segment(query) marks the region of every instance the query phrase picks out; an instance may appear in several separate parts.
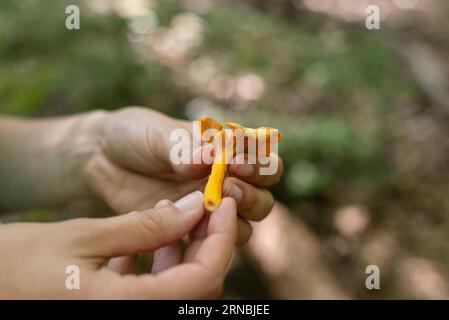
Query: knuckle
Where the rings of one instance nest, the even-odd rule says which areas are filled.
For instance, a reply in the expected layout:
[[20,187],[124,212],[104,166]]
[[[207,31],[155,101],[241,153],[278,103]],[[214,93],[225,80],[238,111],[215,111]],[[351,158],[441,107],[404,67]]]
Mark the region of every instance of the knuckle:
[[258,206],[257,203],[257,190],[254,186],[250,186],[248,187],[242,188],[243,193],[243,197],[242,201],[238,204],[239,214],[240,214],[245,217],[248,217],[252,215],[251,212]]
[[247,188],[247,192],[245,193],[244,197],[246,201],[244,201],[246,210],[247,209],[250,209],[254,207],[257,201],[257,188],[252,186],[249,188]]
[[251,220],[257,222],[261,221],[267,217],[272,210],[272,209],[274,205],[274,199],[271,193],[267,191],[266,191],[261,201],[261,205],[257,208],[255,208],[254,213]]
[[259,176],[258,182],[257,184],[262,187],[270,187],[275,185],[279,182],[280,178],[280,176],[276,174],[268,176]]
[[167,220],[165,216],[162,211],[163,210],[157,209],[153,209],[135,215],[138,221],[145,231],[152,235],[157,236],[163,234],[167,231]]
[[279,175],[275,174],[274,175],[270,177],[271,178],[266,180],[268,181],[265,181],[264,186],[266,187],[270,187],[276,185],[280,180],[280,179]]
[[245,234],[239,233],[236,244],[238,246],[242,246],[248,242],[250,237],[249,235]]
[[251,237],[253,231],[251,225],[245,221],[246,222],[239,223],[238,237],[236,242],[237,246],[241,246],[248,242]]
[[[95,224],[94,224],[92,219],[86,218],[78,218],[70,221],[66,226],[68,232],[66,233],[72,236],[77,240],[82,240],[90,238],[93,233],[94,235]],[[77,230],[74,233],[73,230]]]
[[279,171],[274,175],[273,180],[273,185],[275,185],[279,183],[282,177],[282,171]]
[[267,214],[270,213],[274,206],[274,197],[272,193],[267,190],[265,190],[266,194],[266,198],[267,204],[266,203]]
[[231,177],[226,177],[223,184],[223,194],[224,196],[228,196],[231,192],[231,189],[234,184],[236,184],[237,178]]
[[278,166],[277,170],[274,174],[272,178],[271,185],[275,185],[279,183],[281,181],[284,169],[283,162],[281,158],[278,158]]
[[63,232],[56,234],[58,235],[53,235],[53,239],[59,238],[56,242],[62,245],[68,245],[72,247],[72,250],[79,250],[81,252],[91,247],[90,244],[96,241],[98,236],[101,229],[94,219],[84,218],[77,218],[79,219],[74,219],[67,222],[61,222],[62,229],[59,229]]

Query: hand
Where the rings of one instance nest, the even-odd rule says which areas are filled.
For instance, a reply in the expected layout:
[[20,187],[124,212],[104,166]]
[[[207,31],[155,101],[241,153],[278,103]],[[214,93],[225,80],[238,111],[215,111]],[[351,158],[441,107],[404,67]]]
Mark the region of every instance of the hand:
[[[191,123],[171,118],[149,109],[132,107],[109,113],[95,112],[85,117],[84,124],[79,126],[78,135],[85,138],[75,140],[74,149],[89,150],[83,158],[82,173],[85,184],[105,201],[111,208],[120,213],[145,209],[153,206],[161,199],[175,200],[186,194],[195,190],[203,190],[210,167],[206,164],[174,165],[169,158],[171,146],[175,143],[168,140],[172,130],[180,128],[191,130]],[[260,175],[257,165],[229,165],[230,176],[225,179],[222,194],[233,198],[237,201],[238,219],[238,244],[248,241],[252,231],[248,220],[259,221],[266,217],[273,207],[273,197],[265,187],[273,185],[279,181],[283,171],[281,159],[277,159],[280,168],[275,175]],[[207,145],[202,148],[213,148]]]
[[[96,219],[80,219],[57,223],[42,224],[32,223],[20,223],[0,226],[0,299],[137,299],[201,299],[218,297],[221,291],[225,274],[231,258],[237,235],[236,212],[235,202],[229,198],[224,198],[221,206],[211,215],[207,230],[202,230],[196,226],[203,216],[202,194],[196,191],[172,205],[169,201],[162,201],[157,208],[110,218]],[[123,255],[131,255],[153,250],[179,240],[189,232],[191,241],[184,256],[177,263],[156,257],[155,262],[157,273],[137,276],[129,274],[122,275],[109,268],[104,266],[110,258]],[[66,288],[66,268],[71,265],[79,266],[80,290]]]

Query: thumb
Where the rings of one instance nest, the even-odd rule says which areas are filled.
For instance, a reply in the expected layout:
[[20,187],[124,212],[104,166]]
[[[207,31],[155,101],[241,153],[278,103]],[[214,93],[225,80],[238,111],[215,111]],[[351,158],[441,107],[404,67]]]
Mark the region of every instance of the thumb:
[[193,229],[195,225],[199,222],[204,213],[203,204],[203,195],[201,191],[196,191],[179,200],[173,204],[160,208],[155,208],[138,212],[133,212],[129,214],[105,219],[95,219],[94,224],[89,241],[89,245],[92,255],[107,257],[111,257],[135,254],[146,251],[151,251],[181,239],[185,235]]

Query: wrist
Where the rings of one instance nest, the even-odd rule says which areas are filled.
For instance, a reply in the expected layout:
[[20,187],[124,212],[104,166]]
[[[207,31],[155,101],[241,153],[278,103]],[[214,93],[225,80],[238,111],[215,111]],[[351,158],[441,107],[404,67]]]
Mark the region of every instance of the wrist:
[[95,111],[79,115],[46,119],[22,119],[11,117],[0,117],[0,180],[0,211],[4,212],[35,208],[40,208],[60,206],[84,196],[89,196],[90,192],[83,181],[81,172],[83,165],[99,146],[99,134],[101,119],[107,113],[100,111]]
[[52,158],[55,159],[59,174],[59,179],[62,192],[60,196],[61,200],[66,203],[76,200],[95,196],[85,180],[83,172],[86,165],[89,161],[96,153],[101,152],[103,143],[102,132],[105,119],[108,113],[105,111],[97,110],[67,118],[65,123],[61,123],[52,128],[51,135],[60,137],[53,151]]

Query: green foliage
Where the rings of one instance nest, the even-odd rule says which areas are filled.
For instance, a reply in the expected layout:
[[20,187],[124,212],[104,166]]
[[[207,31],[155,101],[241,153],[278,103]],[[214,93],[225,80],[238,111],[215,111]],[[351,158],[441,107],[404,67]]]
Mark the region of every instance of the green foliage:
[[[321,194],[334,183],[346,179],[361,180],[376,176],[385,169],[378,148],[382,137],[361,131],[345,115],[354,109],[353,94],[358,90],[373,90],[384,109],[392,103],[397,93],[407,89],[407,85],[394,70],[394,55],[378,36],[368,36],[359,32],[348,32],[333,20],[323,26],[305,15],[303,23],[293,24],[277,14],[255,10],[249,6],[238,4],[231,6],[219,1],[215,9],[202,16],[205,28],[204,42],[195,51],[194,56],[208,56],[222,62],[222,71],[237,75],[251,71],[263,76],[267,84],[265,98],[258,102],[258,109],[289,115],[279,104],[289,90],[301,95],[310,89],[323,99],[333,101],[324,109],[320,106],[301,116],[301,124],[285,127],[286,139],[280,146],[286,165],[283,193],[277,195],[289,203],[299,196],[313,196]],[[77,31],[65,30],[65,8],[69,1],[7,1],[0,3],[0,96],[2,112],[20,115],[44,115],[67,114],[99,108],[114,109],[129,105],[147,105],[174,116],[184,116],[182,107],[196,94],[179,85],[171,69],[156,60],[140,61],[131,47],[127,37],[129,31],[126,20],[113,13],[95,14],[86,9],[83,2],[74,2],[82,7],[82,28]],[[154,9],[160,25],[169,26],[173,16],[184,10],[177,1],[160,1]],[[327,42],[323,35],[329,34]],[[329,41],[337,43],[330,47]]]
[[0,86],[1,112],[20,115],[46,115],[71,113],[99,108],[114,109],[128,105],[151,105],[157,108],[163,107],[169,112],[175,109],[177,93],[166,94],[174,90],[169,82],[170,71],[154,60],[144,65],[137,61],[127,39],[128,28],[125,20],[112,13],[103,15],[85,14],[82,6],[82,28],[76,31],[68,31],[65,27],[65,6],[74,1],[2,1],[0,15]]

